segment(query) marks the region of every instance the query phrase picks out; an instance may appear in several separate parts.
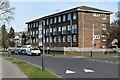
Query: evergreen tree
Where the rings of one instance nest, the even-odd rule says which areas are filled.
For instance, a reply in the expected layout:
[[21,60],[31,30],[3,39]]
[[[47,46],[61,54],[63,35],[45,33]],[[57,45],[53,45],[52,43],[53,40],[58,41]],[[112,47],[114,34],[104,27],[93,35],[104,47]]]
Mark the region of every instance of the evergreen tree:
[[[9,33],[9,40],[14,38],[15,36],[14,30],[13,27],[11,27]],[[14,47],[15,45],[15,43],[10,41],[9,44],[10,47]]]
[[2,46],[4,49],[8,48],[8,40],[9,42],[8,38],[8,34],[6,28],[6,26],[4,25],[2,25],[2,30],[1,28],[2,32]]

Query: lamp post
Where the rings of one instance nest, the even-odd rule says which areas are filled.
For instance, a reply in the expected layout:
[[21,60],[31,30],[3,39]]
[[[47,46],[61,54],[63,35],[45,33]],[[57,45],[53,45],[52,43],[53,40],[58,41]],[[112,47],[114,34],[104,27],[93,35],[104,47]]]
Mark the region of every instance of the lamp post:
[[71,38],[71,51],[72,49],[72,18],[70,21],[71,30],[70,32]]

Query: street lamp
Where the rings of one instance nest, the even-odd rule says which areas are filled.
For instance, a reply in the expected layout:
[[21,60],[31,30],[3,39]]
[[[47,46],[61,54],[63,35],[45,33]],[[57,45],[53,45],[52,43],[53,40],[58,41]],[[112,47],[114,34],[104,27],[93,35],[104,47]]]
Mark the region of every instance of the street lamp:
[[70,32],[71,38],[71,51],[72,49],[72,18],[70,21],[71,30]]

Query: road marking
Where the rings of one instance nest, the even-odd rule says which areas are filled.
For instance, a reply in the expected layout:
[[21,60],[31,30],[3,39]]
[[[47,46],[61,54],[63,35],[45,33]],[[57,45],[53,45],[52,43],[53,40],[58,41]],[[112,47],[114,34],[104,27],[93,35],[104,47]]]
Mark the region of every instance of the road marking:
[[77,73],[71,70],[66,70],[66,74],[72,74]]
[[87,73],[92,73],[96,71],[89,69],[85,69],[83,70]]

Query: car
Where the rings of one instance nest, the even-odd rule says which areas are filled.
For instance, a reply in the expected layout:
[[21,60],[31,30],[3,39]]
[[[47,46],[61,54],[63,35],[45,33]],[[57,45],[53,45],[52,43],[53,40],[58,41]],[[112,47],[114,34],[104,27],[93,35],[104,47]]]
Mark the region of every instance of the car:
[[21,55],[27,55],[26,49],[21,49],[20,52]]
[[28,52],[27,50],[27,55],[39,55],[40,56],[41,55],[41,51],[37,48],[31,48]]
[[15,49],[15,53],[16,55],[20,55],[20,49]]
[[10,52],[11,54],[15,54],[15,50],[13,48]]

